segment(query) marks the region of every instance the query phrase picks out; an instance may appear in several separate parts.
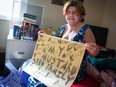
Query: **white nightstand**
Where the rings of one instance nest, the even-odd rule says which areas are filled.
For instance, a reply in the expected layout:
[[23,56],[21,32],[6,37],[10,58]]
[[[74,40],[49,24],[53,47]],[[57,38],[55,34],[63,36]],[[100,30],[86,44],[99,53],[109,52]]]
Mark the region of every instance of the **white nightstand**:
[[13,29],[11,29],[7,38],[6,53],[6,60],[10,60],[15,67],[18,68],[21,66],[24,61],[32,57],[35,46],[36,41],[30,41],[24,40],[14,39],[13,36],[12,31],[13,33]]

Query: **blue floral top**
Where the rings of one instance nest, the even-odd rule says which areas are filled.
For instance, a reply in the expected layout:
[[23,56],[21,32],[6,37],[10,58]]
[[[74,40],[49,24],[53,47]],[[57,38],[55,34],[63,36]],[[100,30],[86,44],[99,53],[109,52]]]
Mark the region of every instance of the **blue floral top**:
[[[47,87],[45,85],[36,79],[31,76],[22,70],[27,66],[27,64],[31,61],[29,60],[28,60],[25,62],[24,63],[20,69],[20,80],[21,84],[25,87]],[[79,31],[79,33],[78,31],[76,35],[73,39],[73,41],[80,42],[84,43],[84,38],[85,32],[88,28],[90,26],[84,25]],[[83,59],[82,63],[80,67],[80,69],[76,79],[74,82],[74,83],[79,81],[83,79],[85,75],[85,70],[86,64],[85,60],[87,53],[85,53],[85,55]],[[65,29],[66,25],[62,25],[61,30],[59,37],[62,37],[62,35]]]
[[[85,31],[90,27],[86,25],[84,25],[77,33],[75,37],[74,37],[72,41],[74,41],[84,43],[84,39]],[[86,64],[85,59],[87,55],[87,53],[86,51],[82,62],[80,68],[79,72],[75,81],[74,82],[74,83],[79,81],[83,79],[85,75],[85,70]],[[63,26],[62,24],[60,35],[61,38],[64,31],[66,26],[66,25],[65,23]]]

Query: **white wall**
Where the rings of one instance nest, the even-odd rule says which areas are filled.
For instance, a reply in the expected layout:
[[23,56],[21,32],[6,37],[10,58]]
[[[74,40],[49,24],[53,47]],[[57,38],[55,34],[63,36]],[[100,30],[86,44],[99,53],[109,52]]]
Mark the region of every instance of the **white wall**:
[[97,25],[98,26],[102,26],[102,22],[104,14],[106,0],[84,0],[84,4],[86,12],[85,22],[88,24]]
[[109,29],[109,33],[107,42],[107,46],[108,48],[112,48],[116,50],[116,38],[115,40],[116,36],[116,0],[107,0],[107,1],[104,14],[103,21],[103,26],[110,28]]
[[11,22],[7,20],[4,20],[0,19],[0,51],[3,50],[7,49],[6,48],[7,36],[10,28]]
[[[54,30],[58,29],[58,26],[59,28],[62,24],[66,23],[66,22],[63,15],[62,16],[62,12],[63,6],[56,5],[51,3],[51,0],[28,0],[29,3],[36,5],[41,5],[45,6],[44,16],[43,19],[44,17],[43,22],[43,26],[48,26],[50,25]],[[104,14],[106,0],[98,0],[100,1],[96,0],[85,0],[84,5],[86,10],[86,14],[87,14],[85,18],[85,23],[91,24],[95,25],[102,26],[102,22]]]
[[59,26],[60,28],[62,24],[66,23],[63,15],[62,14],[62,10],[63,6],[62,6],[51,4],[51,0],[28,0],[28,2],[34,5],[41,5],[45,7],[43,19],[43,26],[46,27],[50,26],[55,30],[59,28]]
[[[108,27],[110,31],[109,32],[108,40],[107,43],[107,47],[110,48],[116,49],[116,40],[115,42],[114,37],[116,37],[116,33],[115,35],[116,29],[115,30],[116,23],[116,19],[115,14],[116,16],[116,9],[115,11],[116,5],[115,6],[116,0],[85,0],[84,4],[85,6],[86,12],[87,14],[85,18],[85,23],[94,25]],[[63,15],[62,14],[62,8],[64,7],[57,5],[53,4],[52,5],[51,0],[28,0],[29,3],[34,5],[38,5],[41,6],[41,5],[45,7],[44,11],[43,20],[43,27],[51,26],[54,30],[58,29],[62,24],[66,23],[66,22]],[[9,24],[9,22],[3,21],[2,25],[0,22],[0,46],[4,47],[6,43],[6,32],[7,34],[8,30],[6,30]],[[1,36],[1,34],[4,30],[5,34],[4,36],[3,33],[2,34]],[[2,40],[2,44],[1,46],[1,42]],[[1,19],[0,21],[1,23]],[[2,38],[4,39],[1,39]]]

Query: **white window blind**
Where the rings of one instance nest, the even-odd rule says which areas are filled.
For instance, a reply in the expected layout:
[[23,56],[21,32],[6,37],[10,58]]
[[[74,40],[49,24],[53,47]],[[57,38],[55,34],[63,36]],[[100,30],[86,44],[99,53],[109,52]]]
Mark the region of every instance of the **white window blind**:
[[12,20],[13,17],[13,20],[18,20],[20,18],[21,10],[21,6],[22,2],[28,3],[26,2],[29,0],[1,0],[0,5],[0,19],[11,20]]
[[0,5],[0,18],[3,19],[9,19],[7,20],[11,19],[12,15],[12,11],[13,7],[12,9],[13,5],[13,1],[15,0],[1,0]]

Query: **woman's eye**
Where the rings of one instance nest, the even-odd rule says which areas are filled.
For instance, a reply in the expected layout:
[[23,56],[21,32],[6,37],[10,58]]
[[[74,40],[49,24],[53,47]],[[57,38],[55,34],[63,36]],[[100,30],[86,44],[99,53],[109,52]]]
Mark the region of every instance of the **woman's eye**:
[[67,15],[71,14],[74,15],[78,15],[78,13],[77,12],[73,12],[67,11],[66,15],[67,13]]

